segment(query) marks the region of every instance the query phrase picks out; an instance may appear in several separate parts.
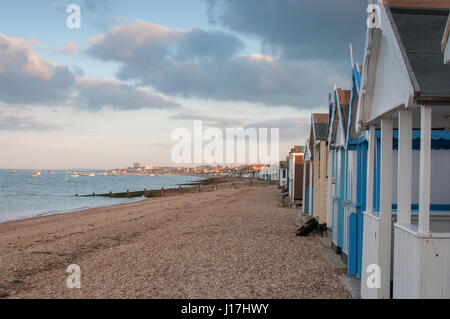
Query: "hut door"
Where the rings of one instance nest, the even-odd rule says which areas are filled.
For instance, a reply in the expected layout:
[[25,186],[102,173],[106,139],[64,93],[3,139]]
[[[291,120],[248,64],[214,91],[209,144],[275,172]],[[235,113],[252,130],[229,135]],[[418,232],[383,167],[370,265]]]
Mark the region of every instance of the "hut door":
[[301,158],[300,157],[296,157],[295,162],[295,184],[294,188],[295,192],[294,196],[295,200],[302,200],[303,192],[303,165],[304,165]]
[[356,189],[357,187],[356,206],[356,213],[349,216],[349,237],[348,272],[349,275],[354,275],[361,278],[362,258],[363,228],[363,213],[366,207],[366,192],[367,160],[367,150],[368,146],[366,142],[357,146],[357,182]]

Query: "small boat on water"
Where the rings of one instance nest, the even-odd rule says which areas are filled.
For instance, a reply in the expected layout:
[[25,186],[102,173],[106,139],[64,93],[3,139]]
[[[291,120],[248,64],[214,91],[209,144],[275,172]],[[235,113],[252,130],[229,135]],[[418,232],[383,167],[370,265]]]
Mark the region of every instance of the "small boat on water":
[[71,177],[77,178],[79,176],[77,172],[76,172],[72,174]]
[[41,173],[38,171],[34,172],[36,173],[31,174],[31,177],[37,177],[41,176]]
[[81,176],[85,177],[89,176],[88,173],[82,173]]
[[91,173],[90,172],[89,177],[94,177],[97,175],[95,173]]

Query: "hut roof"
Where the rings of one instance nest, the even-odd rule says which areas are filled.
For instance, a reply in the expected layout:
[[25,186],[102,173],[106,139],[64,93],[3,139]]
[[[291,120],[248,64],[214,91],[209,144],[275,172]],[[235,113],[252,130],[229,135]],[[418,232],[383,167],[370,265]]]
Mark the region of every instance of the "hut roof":
[[[389,10],[393,24],[397,34],[397,40],[402,50],[403,57],[406,63],[410,65],[410,77],[416,80],[418,86],[415,91],[416,96],[437,97],[450,96],[450,66],[444,64],[444,58],[442,50],[442,40],[447,24],[450,5],[450,1],[420,1],[387,1],[391,7]],[[418,6],[423,9],[411,8],[415,5]]]
[[326,140],[327,136],[328,128],[328,124],[329,114],[325,113],[313,113],[312,116],[312,123],[314,132],[314,140]]
[[427,1],[421,0],[380,0],[380,3],[381,2],[388,6],[393,7],[397,7],[422,8],[450,8],[450,2],[447,0],[425,0]]
[[340,88],[337,88],[337,95],[339,104],[344,105],[349,105],[350,103],[351,91],[349,90],[344,90]]

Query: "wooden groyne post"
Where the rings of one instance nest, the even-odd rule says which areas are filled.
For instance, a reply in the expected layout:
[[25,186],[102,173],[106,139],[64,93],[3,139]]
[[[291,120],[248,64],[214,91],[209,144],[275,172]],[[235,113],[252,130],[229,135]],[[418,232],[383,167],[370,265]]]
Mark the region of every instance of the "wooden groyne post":
[[160,196],[163,197],[164,195],[164,187],[161,187],[161,191]]

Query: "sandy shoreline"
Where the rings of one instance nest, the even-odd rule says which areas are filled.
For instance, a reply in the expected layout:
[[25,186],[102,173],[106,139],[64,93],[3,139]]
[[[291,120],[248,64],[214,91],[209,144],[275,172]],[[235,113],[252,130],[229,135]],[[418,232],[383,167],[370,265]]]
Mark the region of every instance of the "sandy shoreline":
[[[279,191],[276,187],[237,185],[237,189],[224,186],[216,191],[212,191],[157,198],[114,206],[0,223],[0,294],[9,298],[252,298],[350,298],[340,281],[339,276],[324,259],[321,253],[324,248],[317,237],[299,238],[292,234],[296,230],[295,219],[298,211],[281,207]],[[66,269],[69,264],[78,264],[81,268],[82,289],[67,289],[66,284]]]

